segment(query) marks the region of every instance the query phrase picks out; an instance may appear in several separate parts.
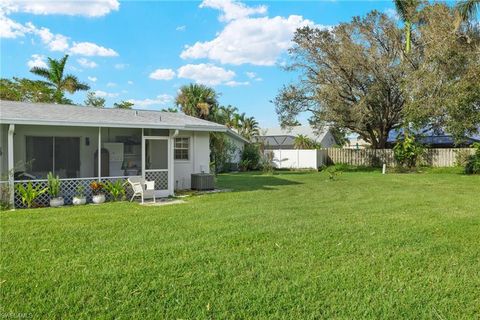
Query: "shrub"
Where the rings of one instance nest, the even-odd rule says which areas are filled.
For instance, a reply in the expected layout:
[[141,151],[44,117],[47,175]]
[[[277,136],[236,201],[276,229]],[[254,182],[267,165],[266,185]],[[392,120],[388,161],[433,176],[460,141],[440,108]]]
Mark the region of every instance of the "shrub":
[[26,187],[22,184],[17,184],[16,188],[21,198],[22,204],[28,206],[26,207],[31,208],[33,203],[36,198],[48,191],[48,188],[42,188],[42,186],[41,185],[33,186],[32,182],[29,181],[26,186]]
[[258,169],[261,157],[259,147],[255,144],[246,144],[244,147],[241,157],[242,162],[246,160],[250,161],[248,163],[247,170],[254,170]]
[[405,134],[405,137],[403,141],[399,141],[393,148],[394,153],[394,157],[397,162],[401,167],[405,167],[410,169],[416,167],[418,159],[423,153],[423,149],[421,145],[416,141],[414,136],[410,136],[409,134]]
[[112,196],[112,201],[122,200],[125,198],[125,194],[126,194],[124,187],[125,183],[124,183],[120,180],[116,180],[115,182],[107,181],[104,185],[105,190]]
[[79,184],[76,189],[75,196],[79,198],[81,198],[85,196],[85,189],[83,185]]
[[469,157],[465,166],[465,173],[468,174],[480,174],[480,143],[475,143],[474,145],[475,151],[474,155],[472,155]]
[[47,187],[49,195],[53,198],[55,198],[59,197],[60,193],[60,181],[58,176],[54,176],[52,172],[49,172],[47,176],[48,182],[48,187]]

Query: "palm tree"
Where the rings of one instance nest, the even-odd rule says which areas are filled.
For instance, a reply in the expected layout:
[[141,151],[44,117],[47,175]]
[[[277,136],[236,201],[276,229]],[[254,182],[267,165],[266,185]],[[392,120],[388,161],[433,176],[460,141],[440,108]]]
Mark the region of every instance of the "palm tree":
[[175,101],[176,105],[180,107],[182,112],[188,115],[204,119],[208,119],[212,108],[218,105],[217,98],[218,96],[214,89],[200,84],[189,84],[181,87]]
[[249,118],[245,118],[242,124],[242,127],[241,132],[243,136],[249,140],[251,140],[254,136],[258,136],[259,134],[259,130],[260,128],[258,123],[254,117],[247,117]]
[[320,148],[320,146],[317,142],[305,135],[299,134],[301,135],[297,135],[294,140],[294,148],[297,149],[313,149]]
[[245,121],[246,117],[245,113],[240,113],[242,114],[236,113],[235,112],[233,119],[233,128],[240,132],[241,132],[243,125],[243,124]]
[[237,108],[230,105],[226,106],[224,106],[220,107],[220,110],[223,124],[232,129],[235,125],[235,116],[238,111],[238,109]]
[[47,84],[55,89],[54,96],[56,103],[62,103],[63,97],[64,92],[66,91],[72,94],[78,91],[83,90],[89,90],[90,88],[88,85],[78,80],[76,76],[69,74],[64,74],[65,65],[68,59],[68,55],[65,55],[62,59],[56,60],[57,59],[48,58],[48,68],[38,67],[34,67],[29,71],[46,79]]
[[462,21],[468,21],[473,19],[476,17],[476,13],[480,10],[480,0],[463,0],[458,2],[455,7]]
[[395,7],[398,14],[404,23],[405,25],[405,42],[406,40],[405,49],[406,54],[410,53],[411,49],[411,37],[412,25],[417,9],[420,4],[420,0],[394,0]]

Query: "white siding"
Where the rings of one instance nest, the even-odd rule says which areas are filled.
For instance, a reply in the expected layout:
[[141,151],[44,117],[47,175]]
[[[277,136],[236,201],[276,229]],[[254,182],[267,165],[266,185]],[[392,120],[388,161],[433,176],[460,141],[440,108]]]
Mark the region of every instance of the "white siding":
[[175,189],[189,189],[191,186],[191,174],[203,171],[209,174],[210,170],[210,163],[209,132],[204,132],[180,131],[178,137],[190,137],[190,156],[188,161],[182,160],[174,160],[174,185]]

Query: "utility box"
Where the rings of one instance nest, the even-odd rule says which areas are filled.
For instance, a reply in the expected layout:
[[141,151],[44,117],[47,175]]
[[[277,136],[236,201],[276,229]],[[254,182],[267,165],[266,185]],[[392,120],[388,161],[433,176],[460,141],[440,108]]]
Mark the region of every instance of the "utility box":
[[191,174],[191,188],[194,190],[213,190],[214,188],[214,176],[213,174],[203,173],[194,173],[196,174]]

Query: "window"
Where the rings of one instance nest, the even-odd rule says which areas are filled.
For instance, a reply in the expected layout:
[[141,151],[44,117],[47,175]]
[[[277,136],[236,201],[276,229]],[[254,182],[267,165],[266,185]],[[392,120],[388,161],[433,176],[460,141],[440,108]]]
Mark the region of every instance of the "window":
[[58,175],[62,178],[78,178],[80,169],[80,138],[62,137],[44,137],[26,136],[26,162],[28,166],[27,171],[31,170],[30,173],[40,178],[45,178],[50,171]]
[[174,147],[174,159],[177,160],[189,160],[189,138],[175,138]]

